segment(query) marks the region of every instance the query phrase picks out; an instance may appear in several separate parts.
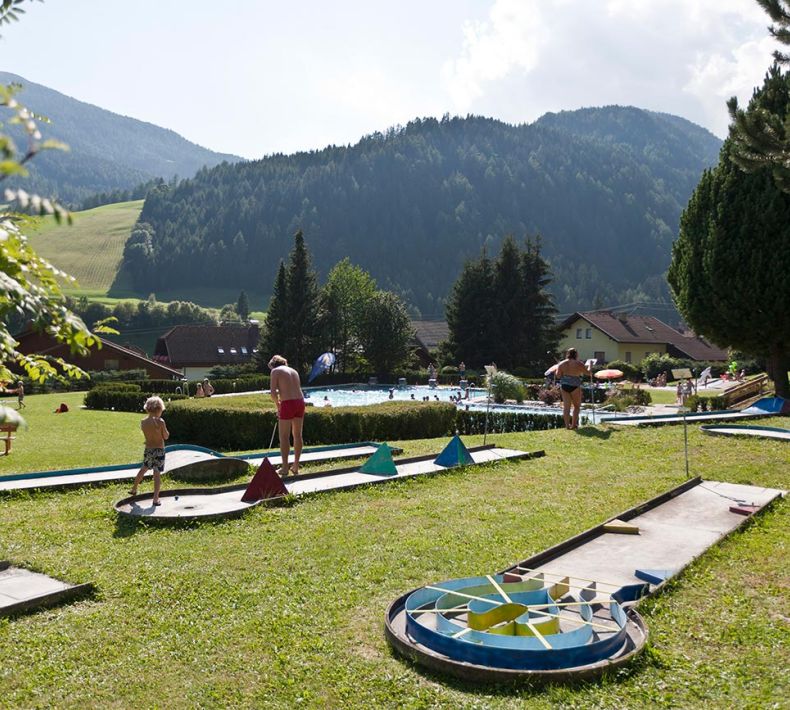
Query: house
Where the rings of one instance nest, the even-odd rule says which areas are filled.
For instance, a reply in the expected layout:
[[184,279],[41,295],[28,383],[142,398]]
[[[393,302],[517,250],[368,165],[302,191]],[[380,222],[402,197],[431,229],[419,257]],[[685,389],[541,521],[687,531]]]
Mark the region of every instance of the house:
[[441,342],[449,339],[449,327],[446,321],[442,320],[427,320],[423,321],[412,321],[411,324],[415,334],[413,344],[415,348],[415,353],[419,359],[422,365],[427,366],[434,358],[431,352],[436,350]]
[[561,335],[560,346],[561,352],[575,346],[582,361],[593,358],[603,363],[615,360],[637,363],[651,354],[667,354],[674,357],[705,361],[727,361],[727,352],[690,332],[680,332],[654,317],[604,311],[574,312],[559,325]]
[[239,365],[250,362],[257,349],[259,337],[259,327],[257,323],[247,324],[238,324],[217,325],[179,325],[172,328],[159,338],[155,346],[153,360],[183,371],[184,375],[190,379],[202,379],[214,366],[225,365]]
[[14,337],[20,344],[16,347],[21,353],[29,355],[43,355],[60,358],[85,370],[93,371],[116,370],[145,370],[150,379],[181,379],[183,375],[180,371],[162,363],[150,359],[141,353],[100,337],[101,348],[92,348],[88,355],[84,357],[74,356],[67,344],[61,343],[45,332],[39,332],[29,328]]

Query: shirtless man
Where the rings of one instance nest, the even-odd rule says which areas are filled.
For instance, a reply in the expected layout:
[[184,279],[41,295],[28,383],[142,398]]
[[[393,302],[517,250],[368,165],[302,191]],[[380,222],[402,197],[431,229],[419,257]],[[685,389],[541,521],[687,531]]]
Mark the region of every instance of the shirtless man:
[[[271,397],[277,406],[280,448],[282,460],[281,468],[277,471],[282,477],[289,473],[298,474],[299,470],[299,463],[303,445],[303,424],[305,409],[304,397],[300,385],[300,378],[298,372],[289,366],[286,359],[280,355],[274,355],[268,364],[271,373],[270,388]],[[293,434],[294,461],[289,468],[290,439]]]
[[165,465],[165,442],[169,437],[169,432],[163,419],[164,403],[160,397],[155,396],[147,399],[144,408],[148,415],[141,423],[141,428],[145,441],[144,458],[143,463],[134,481],[130,494],[135,496],[146,471],[152,468],[154,481],[153,506],[160,506],[161,475],[164,471]]

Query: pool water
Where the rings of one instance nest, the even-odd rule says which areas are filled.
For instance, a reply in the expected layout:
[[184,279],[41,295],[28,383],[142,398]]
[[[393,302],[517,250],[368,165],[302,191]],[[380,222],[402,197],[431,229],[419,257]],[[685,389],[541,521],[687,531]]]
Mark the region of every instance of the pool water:
[[[451,402],[450,395],[458,396],[460,389],[448,387],[409,386],[363,385],[359,384],[330,387],[304,388],[306,401],[316,407],[329,406],[335,407],[372,405],[390,401],[423,401],[426,396],[431,401]],[[492,404],[488,406],[490,412],[505,412],[541,414],[562,414],[562,408],[511,404]],[[473,402],[464,399],[456,406],[473,411],[486,411],[485,402]],[[486,396],[486,389],[470,388],[469,392],[472,399]],[[581,415],[582,419],[592,423],[593,419],[592,411],[584,410]],[[611,417],[612,413],[596,412],[594,419],[598,421]]]

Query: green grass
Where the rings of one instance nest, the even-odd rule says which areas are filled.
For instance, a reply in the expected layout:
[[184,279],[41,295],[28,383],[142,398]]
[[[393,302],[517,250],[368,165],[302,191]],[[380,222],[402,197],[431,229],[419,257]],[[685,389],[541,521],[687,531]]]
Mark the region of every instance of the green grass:
[[[41,220],[30,236],[31,243],[38,253],[49,260],[56,266],[77,279],[77,285],[68,285],[64,290],[68,295],[78,298],[82,296],[110,305],[126,300],[137,301],[148,298],[150,291],[135,290],[125,274],[119,272],[124,245],[142,209],[143,199],[102,206],[73,214],[73,225],[58,225],[51,219]],[[198,287],[194,288],[166,288],[155,291],[159,302],[190,301],[206,307],[218,308],[228,303],[237,303],[239,288],[224,288]],[[252,308],[264,308],[268,303],[268,293],[247,291]],[[263,312],[257,309],[252,317],[262,316]]]
[[31,243],[38,253],[78,280],[78,288],[106,293],[115,280],[122,257],[123,247],[143,207],[143,200],[132,201],[107,205],[73,214],[73,225],[58,225],[52,220],[42,220],[38,229],[31,237]]
[[[526,707],[781,707],[789,693],[787,549],[789,510],[784,501],[696,561],[665,594],[640,607],[650,629],[650,649],[634,666],[607,680],[571,688],[479,687],[425,673],[392,655],[382,635],[383,612],[395,597],[422,584],[498,570],[683,481],[683,428],[670,426],[643,429],[591,428],[495,436],[499,444],[546,451],[546,457],[301,499],[288,508],[257,508],[243,518],[222,523],[161,529],[118,521],[110,508],[127,486],[115,485],[56,493],[20,494],[0,499],[0,557],[76,582],[95,582],[97,598],[0,622],[0,696],[4,707],[62,706],[273,707]],[[78,453],[83,464],[135,461],[140,443],[137,415],[76,411],[50,418],[47,410],[75,395],[29,397],[29,426],[2,467],[60,468]],[[689,426],[692,473],[722,480],[786,487],[790,448],[783,442],[709,437]],[[401,442],[407,456],[437,450],[443,441]],[[42,438],[57,437],[64,446],[41,450]],[[790,418],[776,418],[771,425],[790,427]]]

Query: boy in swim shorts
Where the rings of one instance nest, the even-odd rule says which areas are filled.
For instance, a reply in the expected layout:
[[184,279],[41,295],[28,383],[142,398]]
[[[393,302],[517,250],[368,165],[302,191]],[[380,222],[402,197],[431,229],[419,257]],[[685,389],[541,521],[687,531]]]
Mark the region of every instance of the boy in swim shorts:
[[[278,409],[278,424],[280,447],[282,463],[278,473],[283,476],[289,473],[299,474],[299,462],[303,445],[303,422],[305,411],[305,404],[298,372],[289,366],[286,359],[280,355],[274,355],[268,363],[271,373],[270,394]],[[293,463],[289,468],[290,442],[293,434],[294,458]]]
[[148,470],[153,470],[154,487],[153,502],[154,507],[161,505],[160,501],[161,475],[165,469],[165,442],[170,436],[162,416],[165,407],[161,398],[155,396],[147,399],[144,408],[148,415],[141,423],[141,427],[145,440],[145,445],[143,463],[135,478],[130,494],[136,496],[139,485],[142,481],[145,474]]

